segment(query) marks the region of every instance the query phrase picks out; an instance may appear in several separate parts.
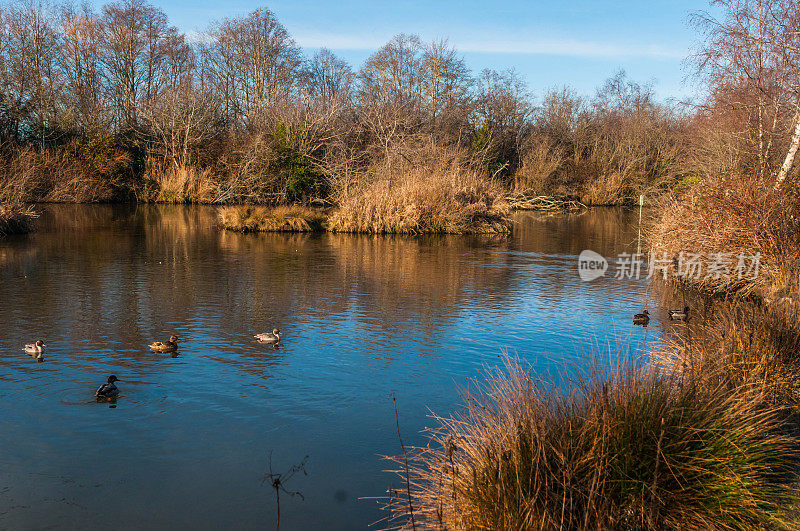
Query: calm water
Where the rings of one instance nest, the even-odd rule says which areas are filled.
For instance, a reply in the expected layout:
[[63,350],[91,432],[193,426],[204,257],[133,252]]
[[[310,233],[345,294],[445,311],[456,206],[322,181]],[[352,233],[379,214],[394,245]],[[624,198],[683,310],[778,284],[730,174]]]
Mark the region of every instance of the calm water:
[[[281,529],[363,529],[383,516],[375,497],[400,484],[379,456],[399,453],[390,393],[396,393],[405,443],[421,445],[430,410],[445,414],[458,409],[458,389],[506,350],[517,353],[545,374],[586,359],[591,344],[638,347],[659,337],[659,318],[646,331],[630,324],[631,313],[654,301],[645,282],[604,278],[585,284],[577,275],[577,254],[588,247],[607,257],[636,248],[636,214],[619,210],[596,210],[580,216],[540,217],[520,214],[512,237],[302,235],[225,233],[214,228],[214,209],[165,206],[51,206],[46,207],[35,234],[0,241],[0,528],[156,528],[273,528],[276,515],[274,492],[262,481],[272,455],[273,470],[281,473],[307,456],[306,475],[298,474],[286,485],[306,498],[281,497]],[[112,372],[121,378],[117,408],[92,402],[93,391]],[[145,345],[174,333],[183,340],[177,357],[150,353]],[[276,326],[284,333],[279,350],[256,343],[251,336]],[[19,349],[39,337],[47,343],[45,363],[35,363]]]

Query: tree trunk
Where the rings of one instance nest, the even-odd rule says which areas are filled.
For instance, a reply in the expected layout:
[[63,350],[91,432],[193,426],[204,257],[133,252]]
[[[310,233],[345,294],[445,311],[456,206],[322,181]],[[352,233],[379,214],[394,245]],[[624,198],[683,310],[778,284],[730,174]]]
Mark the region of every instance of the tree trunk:
[[775,182],[775,189],[779,189],[791,169],[792,168],[795,156],[800,145],[800,108],[795,116],[795,128],[787,154],[783,164]]

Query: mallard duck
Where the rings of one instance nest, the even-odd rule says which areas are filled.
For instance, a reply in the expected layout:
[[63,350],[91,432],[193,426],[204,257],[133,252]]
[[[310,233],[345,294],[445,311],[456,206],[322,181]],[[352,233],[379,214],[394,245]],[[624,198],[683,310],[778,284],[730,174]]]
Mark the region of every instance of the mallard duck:
[[668,313],[671,320],[676,320],[687,321],[690,308],[687,305],[682,311],[678,310],[669,310]]
[[261,333],[254,336],[259,342],[266,343],[277,343],[280,339],[279,331],[276,327],[272,332]]
[[178,344],[177,346],[178,339],[175,335],[171,335],[169,340],[165,342],[157,341],[148,346],[153,352],[157,352],[164,353],[173,352],[177,350]]
[[114,382],[118,381],[118,378],[114,375],[110,375],[106,383],[100,386],[96,391],[95,395],[96,399],[101,400],[109,400],[118,397],[119,391]]
[[45,345],[42,340],[38,340],[32,344],[26,344],[23,349],[26,353],[32,356],[38,357],[37,355],[42,353],[44,349],[43,348]]
[[635,314],[633,318],[633,323],[638,325],[642,325],[646,326],[649,322],[650,319],[648,310],[644,310],[643,313]]

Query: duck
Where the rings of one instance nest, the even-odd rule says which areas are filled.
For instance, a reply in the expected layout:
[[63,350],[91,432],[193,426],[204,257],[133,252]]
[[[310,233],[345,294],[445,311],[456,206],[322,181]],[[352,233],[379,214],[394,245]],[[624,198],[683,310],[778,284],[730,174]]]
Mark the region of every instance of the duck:
[[280,336],[279,329],[275,328],[272,332],[267,332],[258,334],[254,336],[259,342],[266,343],[276,343],[280,341]]
[[175,335],[171,335],[169,340],[165,342],[157,341],[149,345],[149,348],[154,352],[166,353],[173,352],[177,350],[178,344],[177,346],[178,339]]
[[107,383],[103,384],[96,390],[95,394],[96,400],[111,400],[116,398],[119,394],[119,390],[114,382],[119,381],[116,375],[110,375],[107,380]]
[[38,340],[32,344],[26,344],[23,349],[26,353],[32,356],[39,357],[43,352],[43,348],[45,345],[42,340]]
[[690,307],[686,306],[682,311],[678,310],[669,310],[668,313],[671,320],[676,320],[685,321],[688,319]]
[[644,310],[643,313],[639,313],[634,315],[633,319],[633,323],[638,325],[642,325],[646,326],[649,322],[650,319],[648,310]]

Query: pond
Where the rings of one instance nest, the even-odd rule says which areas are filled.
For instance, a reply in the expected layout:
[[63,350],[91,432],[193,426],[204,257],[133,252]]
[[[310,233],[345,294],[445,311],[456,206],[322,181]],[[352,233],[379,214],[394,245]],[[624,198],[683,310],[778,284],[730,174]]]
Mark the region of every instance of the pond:
[[[389,488],[403,485],[380,456],[400,454],[391,393],[396,396],[403,442],[423,445],[431,411],[445,415],[458,410],[460,389],[506,352],[520,356],[542,374],[557,380],[565,367],[585,367],[593,356],[621,348],[637,352],[660,337],[661,312],[646,330],[631,324],[632,313],[658,306],[646,280],[616,279],[612,266],[604,277],[588,283],[578,277],[578,253],[588,248],[608,258],[636,250],[638,212],[602,208],[579,215],[517,215],[512,236],[377,236],[326,234],[238,234],[217,230],[212,207],[104,205],[45,205],[35,234],[0,241],[0,528],[109,527],[118,529],[214,527],[273,528],[277,518],[275,494],[265,474],[285,472],[308,456],[304,468],[284,485],[303,496],[280,495],[280,529],[364,529],[384,516],[381,499]],[[114,407],[93,401],[93,392],[111,374],[118,375],[121,394]],[[182,340],[176,356],[151,353],[146,346],[175,334]],[[252,335],[278,327],[283,334],[278,349],[256,342]],[[37,363],[20,349],[39,338],[45,341],[45,363]]]

